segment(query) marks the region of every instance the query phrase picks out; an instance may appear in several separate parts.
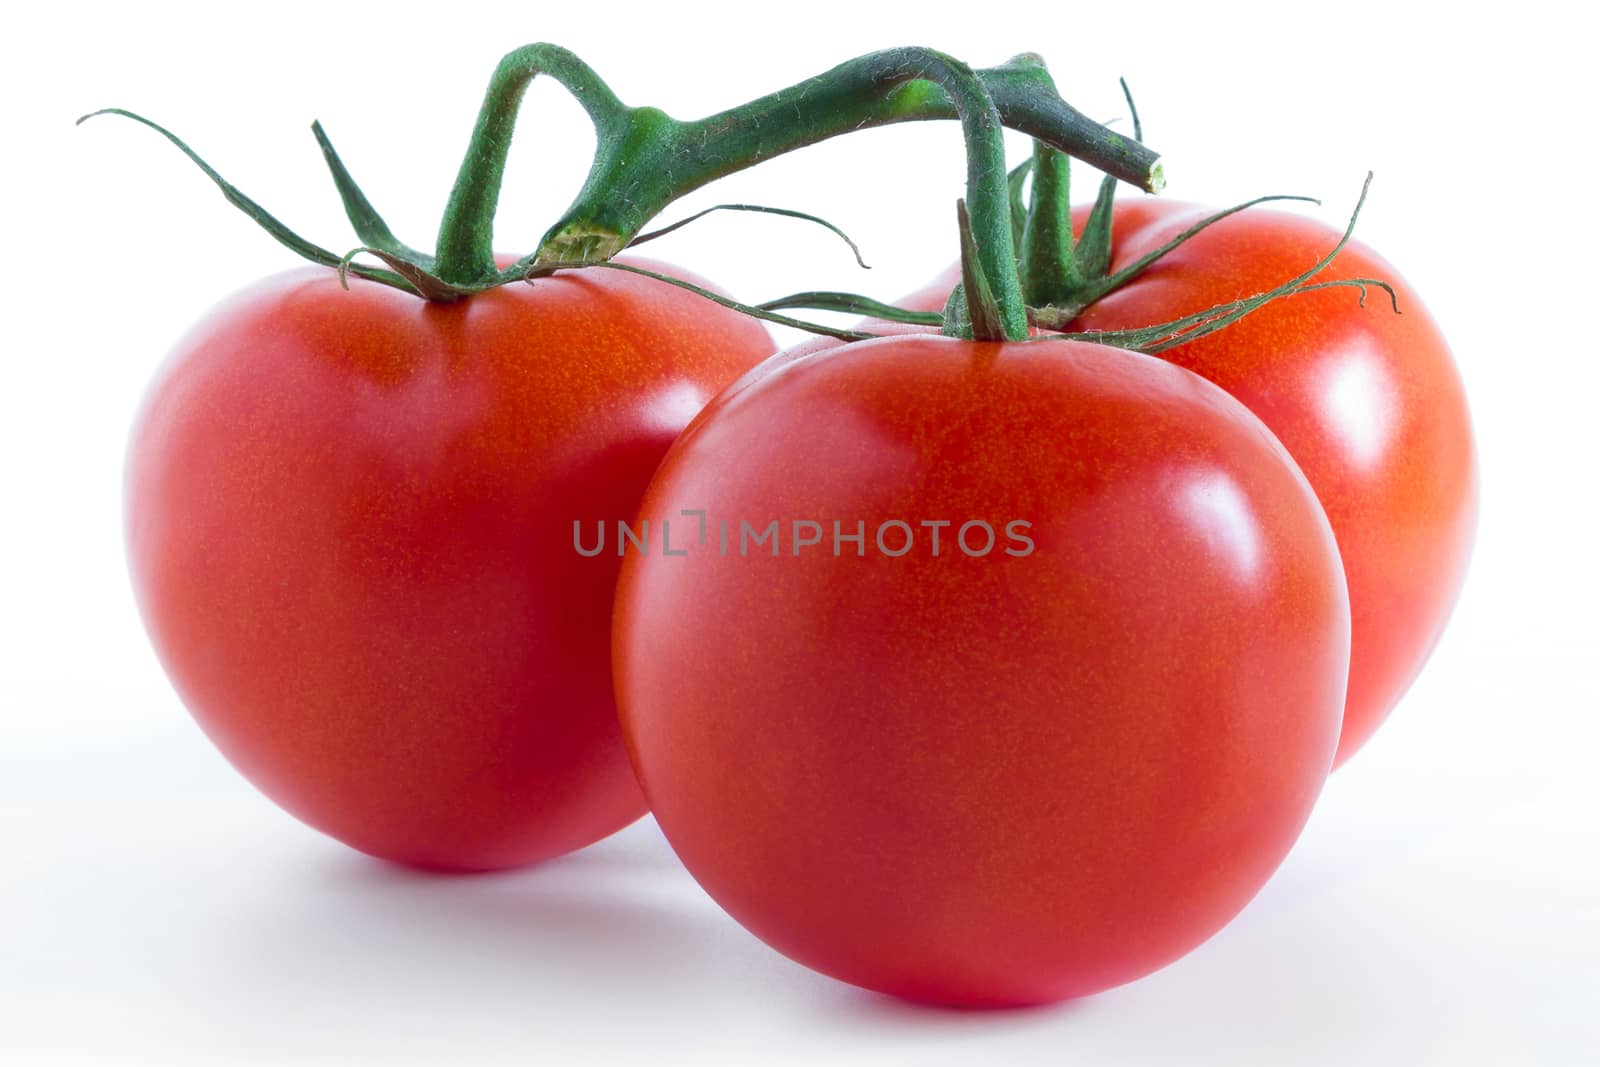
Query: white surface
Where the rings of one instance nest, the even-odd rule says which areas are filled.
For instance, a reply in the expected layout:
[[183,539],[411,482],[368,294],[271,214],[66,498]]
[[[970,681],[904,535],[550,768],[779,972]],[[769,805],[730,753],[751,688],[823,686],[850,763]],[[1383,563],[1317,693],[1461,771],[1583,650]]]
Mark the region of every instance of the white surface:
[[[754,4],[647,9],[628,17],[524,2],[470,5],[472,24],[394,5],[37,6],[9,16],[0,81],[7,117],[4,383],[0,411],[0,1057],[4,1063],[365,1062],[575,1063],[1578,1064],[1600,1060],[1600,858],[1595,854],[1597,725],[1594,398],[1600,394],[1592,263],[1589,41],[1548,7],[1530,2],[1439,17],[1432,6],[1105,5],[1103,13],[1016,4],[997,28],[852,4],[790,6],[760,25]],[[284,817],[221,763],[172,697],[137,627],[122,566],[117,496],[123,434],[140,390],[173,337],[214,299],[289,260],[150,132],[110,119],[74,130],[76,114],[116,103],[164,120],[280,216],[336,248],[349,239],[305,124],[319,116],[390,222],[418,243],[431,233],[490,67],[507,48],[538,38],[569,44],[629,99],[691,116],[766,92],[868,48],[924,42],[985,65],[1027,48],[1046,53],[1067,96],[1098,117],[1120,114],[1116,75],[1129,76],[1178,198],[1224,204],[1270,190],[1324,195],[1327,219],[1342,220],[1369,166],[1379,175],[1359,234],[1403,269],[1452,336],[1473,403],[1483,461],[1483,516],[1473,572],[1455,622],[1426,674],[1376,741],[1332,781],[1301,843],[1257,901],[1219,937],[1171,968],[1129,987],[1059,1008],[995,1014],[942,1013],[904,1006],[810,975],[746,935],[698,892],[649,823],[538,871],[455,880],[414,876],[352,854]],[[740,175],[667,213],[739,198],[816,210],[852,231],[877,269],[861,276],[823,233],[769,219],[709,219],[657,248],[754,299],[802,288],[854,287],[893,298],[952,258],[950,211],[962,174],[954,126],[931,124],[853,137]],[[502,214],[502,246],[523,251],[579,184],[590,150],[581,112],[544,83],[531,91]],[[1537,155],[1537,167],[1518,169],[1494,141]]]

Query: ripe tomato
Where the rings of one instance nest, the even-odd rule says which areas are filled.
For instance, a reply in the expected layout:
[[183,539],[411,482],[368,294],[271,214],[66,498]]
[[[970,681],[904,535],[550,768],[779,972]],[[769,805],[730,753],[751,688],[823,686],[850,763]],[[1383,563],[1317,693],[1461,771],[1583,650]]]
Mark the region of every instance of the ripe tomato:
[[656,818],[688,869],[740,923],[790,957],[846,981],[909,998],[962,1006],[1036,1003],[1098,991],[1161,967],[1216,932],[1258,890],[1294,841],[1326,776],[1336,746],[1348,664],[1349,610],[1336,545],[1311,489],[1278,442],[1242,405],[1196,375],[1156,359],[1078,342],[976,343],[926,335],[885,337],[761,367],[715,399],[667,454],[640,508],[640,518],[670,522],[675,554],[629,552],[619,581],[613,654],[623,732]]
[[229,761],[288,812],[359,850],[429,868],[487,870],[559,855],[613,832],[646,811],[619,738],[610,681],[609,626],[617,557],[575,557],[571,523],[631,514],[665,449],[709,397],[773,349],[759,323],[653,280],[613,271],[566,273],[440,306],[358,279],[345,292],[329,270],[300,270],[267,279],[221,304],[180,343],[153,386],[133,430],[126,475],[127,542],[134,589],[155,649],[184,702]]
[[[1393,314],[1384,295],[1374,292],[1365,309],[1347,289],[1316,291],[1273,302],[1227,328],[1164,352],[1161,357],[1204,376],[1244,402],[1281,439],[1316,491],[1338,539],[1348,583],[1352,617],[1351,676],[1337,765],[1368,740],[1417,676],[1444,629],[1462,583],[1475,531],[1478,490],[1474,444],[1465,394],[1447,343],[1422,302],[1392,266],[1353,240],[1318,280],[1374,276],[1394,284],[1402,314]],[[1317,221],[1293,214],[1253,209],[1222,220],[1165,257],[1136,280],[1090,307],[1073,325],[1074,330],[1108,330],[1155,324],[1272,288],[1308,268],[1337,242],[1339,234]],[[1205,208],[1144,199],[1117,204],[1113,271],[1154,250],[1209,213]],[[954,269],[905,304],[936,311],[960,276]]]

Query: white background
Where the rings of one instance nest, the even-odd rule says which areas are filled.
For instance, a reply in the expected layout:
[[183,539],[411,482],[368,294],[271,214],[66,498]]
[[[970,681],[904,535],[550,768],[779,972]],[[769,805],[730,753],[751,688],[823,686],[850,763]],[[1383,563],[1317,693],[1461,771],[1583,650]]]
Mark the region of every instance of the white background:
[[[8,13],[0,75],[6,137],[0,431],[0,1062],[584,1063],[1579,1064],[1600,1059],[1600,863],[1597,859],[1596,394],[1591,34],[1543,5],[1436,5],[973,4],[975,15],[910,4],[660,5],[485,3],[417,6],[278,2],[267,5],[29,5]],[[1135,985],[1055,1008],[979,1015],[912,1008],[813,976],[750,938],[695,888],[648,820],[590,850],[533,871],[472,878],[425,878],[360,857],[284,816],[225,766],[174,699],[139,630],[122,566],[118,498],[122,440],[141,388],[184,325],[226,292],[288,264],[288,255],[229,208],[193,168],[150,132],[111,118],[74,129],[78,113],[119,104],[163,120],[278,215],[331,248],[353,244],[306,127],[317,116],[402,237],[428,242],[492,64],[508,48],[540,38],[567,44],[591,61],[625,99],[691,117],[767,92],[872,47],[929,43],[983,66],[1030,48],[1046,54],[1067,97],[1100,119],[1121,114],[1117,75],[1129,77],[1177,198],[1226,204],[1268,191],[1321,195],[1325,219],[1342,222],[1369,167],[1378,174],[1359,234],[1407,273],[1451,336],[1475,411],[1485,485],[1477,553],[1459,612],[1428,670],[1375,741],[1332,780],[1305,835],[1276,878],[1234,924],[1185,960]],[[819,211],[855,234],[876,270],[862,275],[825,233],[746,215],[707,220],[655,248],[751,299],[804,288],[851,287],[894,298],[953,259],[952,209],[963,175],[955,126],[930,124],[871,132],[762,166],[671,209],[744,199]],[[582,111],[543,81],[529,94],[501,215],[500,246],[525,252],[579,185],[591,146]]]

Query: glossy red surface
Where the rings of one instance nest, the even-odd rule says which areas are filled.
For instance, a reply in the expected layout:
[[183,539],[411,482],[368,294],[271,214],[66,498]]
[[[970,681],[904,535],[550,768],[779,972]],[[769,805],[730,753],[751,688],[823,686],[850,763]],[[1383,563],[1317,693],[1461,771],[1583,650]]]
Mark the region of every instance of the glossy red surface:
[[182,341],[152,387],[132,433],[126,476],[127,544],[135,592],[155,649],[184,702],[225,755],[259,788],[297,817],[363,851],[408,864],[464,870],[513,866],[564,853],[616,830],[646,811],[618,735],[610,680],[609,625],[617,556],[579,557],[572,548],[572,523],[630,517],[659,458],[707,398],[773,349],[759,323],[653,280],[611,271],[570,272],[442,307],[357,279],[345,293],[330,271],[302,270],[266,279],[218,307]]
[[[709,536],[681,556],[629,553],[619,583],[615,635],[616,687],[625,736],[658,821],[692,874],[738,921],[788,956],[844,980],[912,999],[967,1006],[1030,1003],[1087,994],[1155,970],[1213,934],[1256,893],[1295,839],[1328,772],[1337,741],[1348,660],[1349,610],[1333,536],[1308,484],[1267,429],[1222,390],[1167,362],[1073,341],[985,345],[920,335],[828,348],[753,374],[717,398],[664,459],[639,514],[694,530],[683,509],[706,509]],[[895,558],[878,548],[875,532],[894,518],[913,528],[914,548]],[[960,525],[981,518],[998,534],[989,554],[969,556],[958,539]],[[761,544],[741,555],[741,521],[757,529],[780,521],[780,555]],[[791,522],[821,522],[822,545],[794,551]],[[1030,522],[1031,553],[1006,534],[1013,520]],[[865,544],[833,543],[833,520],[848,535],[864,522]],[[938,557],[923,520],[947,520]],[[733,523],[728,555],[719,546],[722,519]],[[906,534],[887,526],[889,551],[901,549]]]
[[[1374,288],[1363,309],[1352,288],[1312,292],[1272,303],[1222,331],[1167,351],[1161,357],[1200,374],[1239,398],[1271,428],[1298,462],[1326,510],[1340,546],[1349,586],[1353,629],[1348,703],[1338,758],[1343,763],[1374,733],[1421,670],[1445,627],[1464,578],[1476,527],[1478,484],[1474,440],[1463,386],[1446,341],[1418,295],[1389,263],[1358,242],[1351,242],[1319,280],[1371,276],[1394,284],[1402,314],[1393,315],[1387,296]],[[1272,288],[1308,269],[1337,243],[1339,233],[1313,219],[1254,208],[1209,228],[1082,315],[1073,329],[1114,329],[1152,325]],[[1207,215],[1210,209],[1156,200],[1134,200],[1117,205],[1113,270],[1155,249]],[[905,306],[939,308],[960,274],[954,268]]]

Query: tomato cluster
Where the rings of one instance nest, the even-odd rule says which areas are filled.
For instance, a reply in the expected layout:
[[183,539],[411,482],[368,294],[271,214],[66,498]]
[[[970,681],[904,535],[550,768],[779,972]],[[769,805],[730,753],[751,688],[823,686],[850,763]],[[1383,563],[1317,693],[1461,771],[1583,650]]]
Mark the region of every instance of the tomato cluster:
[[[819,78],[867,95],[781,94],[694,125],[620,105],[570,52],[532,45],[501,63],[434,256],[398,243],[322,139],[353,224],[384,267],[356,266],[296,237],[201,162],[209,177],[280,240],[327,267],[268,278],[218,307],[180,343],[148,394],[129,443],[125,523],[134,591],[158,656],[194,717],[241,772],[292,814],[361,851],[422,868],[475,871],[527,864],[583,847],[651,810],[689,871],[738,921],[791,958],[858,985],[940,1005],[1020,1005],[1083,995],[1147,974],[1211,936],[1257,892],[1294,843],[1330,770],[1370,736],[1419,670],[1444,626],[1465,568],[1476,514],[1476,462],[1462,387],[1439,329],[1393,269],[1362,246],[1338,244],[1326,281],[1384,279],[1403,314],[1364,305],[1347,288],[1305,291],[1150,355],[1028,327],[1008,226],[999,120],[1012,113],[1156,183],[1150,160],[1108,132],[1099,141],[1042,90],[1035,57],[984,73],[916,48],[869,56]],[[611,257],[637,234],[641,208],[685,191],[649,161],[707,155],[707,175],[867,123],[944,116],[954,106],[972,152],[961,267],[904,302],[914,312],[949,308],[942,331],[888,323],[773,354],[770,334],[744,308],[674,266]],[[1200,228],[1197,208],[1140,202],[1115,208],[1109,272],[1193,235],[1075,313],[1066,330],[1120,336],[1274,288],[1329,250],[1337,235],[1300,216],[1251,211]],[[535,255],[496,262],[488,241],[511,113],[533,73],[553,73],[587,95],[602,141],[586,196],[625,183],[555,226]],[[948,92],[882,96],[915,75]]]
[[[1431,650],[1459,587],[1475,516],[1475,463],[1463,394],[1446,346],[1419,300],[1387,264],[1355,245],[1335,259],[1328,276],[1389,278],[1404,315],[1362,306],[1347,289],[1299,294],[1156,358],[1074,341],[987,344],[907,335],[846,346],[817,341],[768,361],[714,401],[675,444],[650,485],[642,515],[691,505],[720,512],[1027,517],[1038,551],[1019,559],[638,557],[626,560],[617,598],[615,668],[625,735],[655,816],[692,873],[733,916],[786,955],[847,981],[910,998],[959,1005],[1036,1003],[1092,992],[1150,972],[1212,935],[1254,895],[1293,843],[1331,766],[1368,737]],[[1166,321],[1276,284],[1325,252],[1338,235],[1302,217],[1261,212],[1220,222],[1080,317],[1074,329],[1107,330]],[[1117,260],[1134,260],[1201,217],[1195,209],[1137,204],[1119,213]],[[913,309],[943,308],[958,271],[904,302]]]

